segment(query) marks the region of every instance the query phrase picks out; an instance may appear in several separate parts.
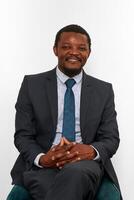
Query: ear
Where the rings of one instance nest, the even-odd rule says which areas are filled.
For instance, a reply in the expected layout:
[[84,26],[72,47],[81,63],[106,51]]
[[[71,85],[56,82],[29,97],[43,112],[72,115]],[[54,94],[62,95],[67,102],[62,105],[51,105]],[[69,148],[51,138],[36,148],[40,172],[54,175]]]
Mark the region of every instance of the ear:
[[57,55],[58,57],[57,48],[56,46],[55,46],[53,47],[53,51],[56,57]]

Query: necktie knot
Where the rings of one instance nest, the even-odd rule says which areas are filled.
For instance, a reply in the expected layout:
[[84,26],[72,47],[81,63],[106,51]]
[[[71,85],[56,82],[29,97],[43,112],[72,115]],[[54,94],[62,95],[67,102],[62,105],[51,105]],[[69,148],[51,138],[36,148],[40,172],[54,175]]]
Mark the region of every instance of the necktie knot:
[[74,79],[68,79],[65,83],[68,89],[69,87],[71,89],[74,85],[76,82]]

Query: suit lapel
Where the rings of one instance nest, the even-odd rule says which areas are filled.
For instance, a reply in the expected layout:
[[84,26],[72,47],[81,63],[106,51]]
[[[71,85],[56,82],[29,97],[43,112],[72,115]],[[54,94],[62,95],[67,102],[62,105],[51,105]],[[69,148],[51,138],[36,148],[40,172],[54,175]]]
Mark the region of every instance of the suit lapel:
[[85,142],[85,137],[87,136],[83,133],[85,133],[84,129],[85,127],[85,122],[87,121],[87,117],[89,120],[90,116],[87,116],[87,112],[90,113],[87,111],[92,110],[93,102],[93,91],[91,83],[89,76],[87,76],[84,72],[83,77],[82,83],[81,94],[80,109],[80,125],[82,137],[82,138]]
[[53,71],[48,72],[47,79],[47,86],[46,84],[47,90],[48,98],[50,106],[51,113],[53,121],[54,128],[56,129],[57,122],[58,110],[58,102],[57,87],[57,82],[56,73],[56,69],[51,70]]

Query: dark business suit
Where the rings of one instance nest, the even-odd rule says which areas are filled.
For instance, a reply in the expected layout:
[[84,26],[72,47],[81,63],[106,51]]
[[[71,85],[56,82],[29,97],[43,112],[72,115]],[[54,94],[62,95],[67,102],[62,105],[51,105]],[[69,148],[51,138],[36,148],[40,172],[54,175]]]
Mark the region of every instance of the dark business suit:
[[[17,160],[11,172],[14,184],[23,184],[23,173],[28,171],[35,167],[34,165],[34,161],[37,155],[42,152],[46,153],[51,147],[56,133],[56,129],[58,112],[57,91],[56,69],[40,74],[27,76],[25,77],[21,87],[16,105],[16,121],[15,144],[19,151],[20,151],[20,155]],[[105,171],[113,181],[117,187],[119,187],[117,179],[110,159],[115,153],[117,149],[119,144],[119,140],[118,129],[116,121],[116,114],[114,106],[114,97],[112,88],[111,84],[104,82],[87,75],[84,73],[82,84],[81,96],[80,113],[80,123],[82,140],[84,144],[92,144],[98,151],[101,159],[100,161],[104,167]]]

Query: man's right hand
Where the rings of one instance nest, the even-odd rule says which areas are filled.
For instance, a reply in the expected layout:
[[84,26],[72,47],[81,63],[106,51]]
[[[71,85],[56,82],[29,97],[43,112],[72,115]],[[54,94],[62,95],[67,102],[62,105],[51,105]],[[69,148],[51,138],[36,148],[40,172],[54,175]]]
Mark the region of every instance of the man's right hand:
[[41,165],[43,167],[50,167],[52,168],[59,167],[58,165],[58,161],[64,160],[65,163],[68,163],[69,159],[76,156],[76,151],[74,154],[70,155],[69,156],[70,151],[72,148],[73,146],[74,148],[75,143],[71,142],[70,142],[64,138],[62,138],[59,144],[54,146],[54,147],[49,150],[46,154],[41,156],[39,161],[39,165]]

